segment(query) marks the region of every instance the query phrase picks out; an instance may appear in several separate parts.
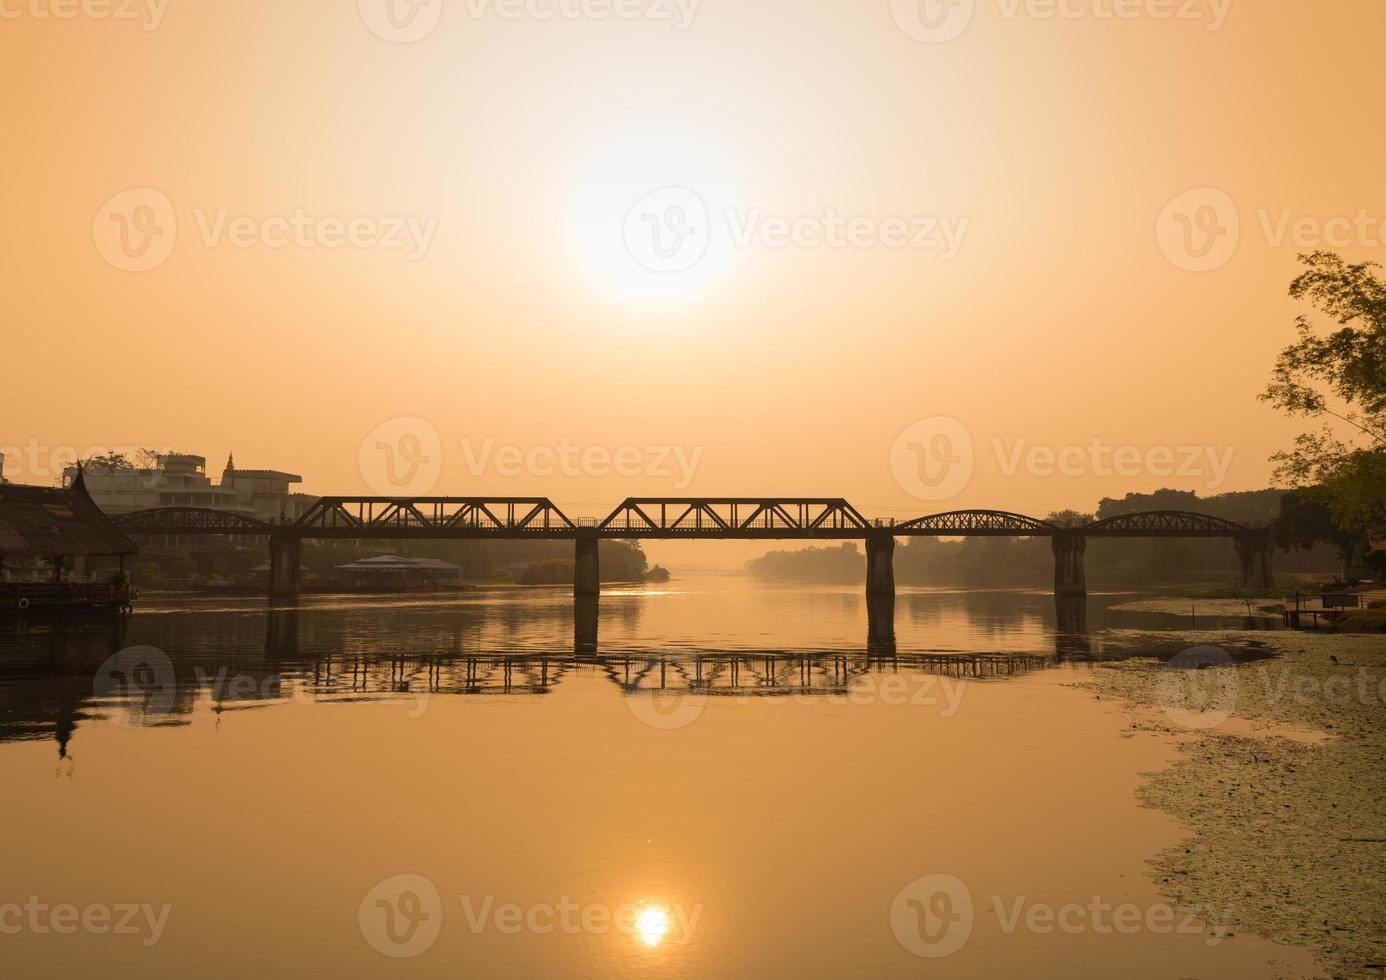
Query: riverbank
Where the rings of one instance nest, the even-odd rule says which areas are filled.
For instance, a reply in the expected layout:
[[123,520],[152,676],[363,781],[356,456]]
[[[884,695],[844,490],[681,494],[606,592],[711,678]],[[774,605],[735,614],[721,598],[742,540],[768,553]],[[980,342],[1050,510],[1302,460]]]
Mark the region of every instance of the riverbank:
[[[1138,796],[1145,805],[1173,815],[1193,833],[1191,837],[1150,862],[1155,882],[1179,905],[1231,908],[1236,926],[1264,938],[1315,950],[1333,977],[1386,977],[1386,706],[1386,637],[1250,631],[1147,633],[1115,631],[1124,642],[1204,647],[1190,657],[1212,669],[1176,671],[1148,658],[1099,665],[1087,687],[1101,699],[1119,699],[1132,718],[1132,731],[1159,731],[1178,741],[1181,760],[1171,768],[1151,774]],[[1230,665],[1215,651],[1229,647],[1262,647],[1275,658]]]
[[1234,617],[1250,617],[1280,619],[1284,601],[1278,599],[1256,598],[1251,599],[1235,598],[1155,597],[1137,599],[1110,606],[1113,611],[1150,612],[1191,617],[1195,619],[1199,616]]

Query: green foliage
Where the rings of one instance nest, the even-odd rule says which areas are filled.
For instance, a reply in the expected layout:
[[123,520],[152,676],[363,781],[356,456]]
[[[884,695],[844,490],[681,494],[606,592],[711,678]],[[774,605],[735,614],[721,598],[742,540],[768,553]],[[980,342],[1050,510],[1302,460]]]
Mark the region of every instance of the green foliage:
[[1346,531],[1336,523],[1329,506],[1318,496],[1300,492],[1284,494],[1277,526],[1277,538],[1281,548],[1287,550],[1294,548],[1307,550],[1322,542],[1328,543],[1337,548],[1341,559],[1346,564],[1352,564],[1362,537],[1360,532]]
[[1280,352],[1271,381],[1261,398],[1292,415],[1337,419],[1351,430],[1347,440],[1327,423],[1316,432],[1299,435],[1293,449],[1275,455],[1277,478],[1326,506],[1334,523],[1344,531],[1361,534],[1386,524],[1386,284],[1375,276],[1376,263],[1349,264],[1331,252],[1318,252],[1300,258],[1308,268],[1291,285],[1290,296],[1304,301],[1334,321],[1336,328],[1322,334],[1307,315],[1296,318],[1298,341]]

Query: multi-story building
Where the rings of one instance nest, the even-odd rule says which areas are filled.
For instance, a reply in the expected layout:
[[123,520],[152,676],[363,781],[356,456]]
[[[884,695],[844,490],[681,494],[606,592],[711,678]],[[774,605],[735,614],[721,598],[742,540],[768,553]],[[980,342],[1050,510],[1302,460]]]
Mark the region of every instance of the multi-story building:
[[[242,470],[235,466],[234,457],[229,457],[219,483],[214,483],[207,473],[205,457],[185,454],[160,455],[153,466],[90,466],[84,472],[85,484],[91,497],[106,514],[120,514],[165,507],[191,507],[239,513],[272,523],[292,522],[301,516],[316,498],[310,495],[291,491],[291,487],[302,482],[301,476],[274,470]],[[71,486],[79,473],[75,466],[64,471],[64,486]]]

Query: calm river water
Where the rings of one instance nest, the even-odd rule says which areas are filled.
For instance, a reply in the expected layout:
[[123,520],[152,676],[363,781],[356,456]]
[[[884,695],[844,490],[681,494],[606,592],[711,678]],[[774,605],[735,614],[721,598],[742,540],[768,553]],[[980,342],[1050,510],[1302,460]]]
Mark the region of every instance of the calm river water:
[[880,637],[858,588],[759,586],[742,579],[709,578],[606,593],[597,615],[560,590],[493,590],[448,597],[312,597],[271,613],[263,599],[148,596],[126,622],[0,624],[0,765],[8,826],[0,856],[0,975],[19,977],[690,977],[1268,977],[1313,974],[1308,955],[1220,929],[1226,910],[1170,910],[1145,874],[1145,860],[1181,839],[1173,820],[1136,804],[1143,773],[1174,761],[1170,739],[1131,731],[1124,711],[1077,688],[1099,657],[1146,653],[1111,630],[1189,627],[1185,618],[1110,610],[1126,597],[1092,597],[1084,636],[1060,633],[1051,597],[1019,592],[905,591],[896,603],[894,642]]

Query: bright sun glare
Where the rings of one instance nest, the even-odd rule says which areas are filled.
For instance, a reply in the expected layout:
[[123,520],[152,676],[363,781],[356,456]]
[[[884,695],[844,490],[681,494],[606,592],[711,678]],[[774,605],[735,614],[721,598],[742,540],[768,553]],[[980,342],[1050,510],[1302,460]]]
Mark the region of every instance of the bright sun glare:
[[647,907],[641,911],[636,921],[636,928],[642,942],[651,947],[656,946],[664,939],[670,929],[669,917],[666,909],[659,907]]
[[725,225],[726,210],[736,200],[729,161],[716,151],[716,140],[657,127],[636,144],[604,133],[579,163],[569,207],[570,242],[587,277],[615,300],[644,309],[675,308],[708,293],[727,272],[734,253]]

